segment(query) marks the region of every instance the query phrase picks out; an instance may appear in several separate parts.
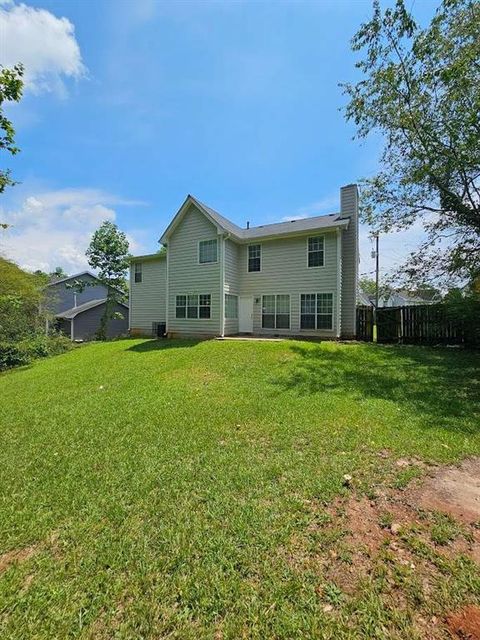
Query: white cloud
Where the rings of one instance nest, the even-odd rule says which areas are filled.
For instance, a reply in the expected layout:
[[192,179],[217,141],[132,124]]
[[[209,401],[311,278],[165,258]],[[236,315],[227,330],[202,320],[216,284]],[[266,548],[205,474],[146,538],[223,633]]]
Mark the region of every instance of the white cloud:
[[[138,204],[94,189],[67,189],[32,194],[25,198],[19,207],[12,210],[0,210],[0,220],[11,225],[8,229],[0,234],[0,252],[13,260],[27,270],[41,269],[47,271],[53,270],[57,266],[62,266],[68,273],[74,273],[88,268],[85,252],[94,231],[104,220],[116,220],[116,213],[112,206]],[[128,237],[131,252],[141,252],[142,248],[134,237]]]
[[9,2],[0,4],[0,64],[10,67],[19,62],[25,64],[25,78],[26,88],[36,93],[48,91],[64,95],[66,91],[64,82],[65,78],[77,79],[85,75],[86,69],[82,61],[80,49],[76,39],[74,25],[65,17],[58,18],[47,10]]

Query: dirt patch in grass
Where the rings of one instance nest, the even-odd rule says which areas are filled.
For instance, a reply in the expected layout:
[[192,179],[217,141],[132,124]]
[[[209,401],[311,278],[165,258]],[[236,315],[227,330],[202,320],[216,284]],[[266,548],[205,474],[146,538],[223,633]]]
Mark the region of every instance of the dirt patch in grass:
[[463,608],[451,614],[447,618],[447,625],[450,632],[454,638],[459,638],[462,640],[480,640],[480,607],[472,605]]
[[424,481],[421,487],[411,493],[411,497],[419,506],[448,513],[457,519],[467,523],[480,522],[480,458],[465,459],[460,466],[440,467]]
[[15,549],[0,555],[0,574],[7,570],[11,565],[20,563],[26,561],[36,553],[37,549],[37,545],[30,545],[32,546],[25,547],[21,549]]
[[390,475],[374,487],[350,486],[349,491],[327,508],[319,503],[309,503],[313,518],[303,537],[296,534],[291,542],[289,564],[299,571],[315,570],[319,581],[316,591],[322,604],[348,617],[365,603],[374,595],[381,600],[386,611],[387,628],[395,638],[399,615],[409,622],[412,637],[427,638],[448,638],[450,632],[459,638],[480,638],[477,607],[458,607],[479,600],[477,577],[480,563],[480,530],[474,508],[480,468],[478,461],[470,460],[458,467],[427,467],[421,462],[421,473],[428,472],[424,481],[414,477],[407,486],[397,482],[397,475],[415,464],[413,460],[398,465],[392,459]]

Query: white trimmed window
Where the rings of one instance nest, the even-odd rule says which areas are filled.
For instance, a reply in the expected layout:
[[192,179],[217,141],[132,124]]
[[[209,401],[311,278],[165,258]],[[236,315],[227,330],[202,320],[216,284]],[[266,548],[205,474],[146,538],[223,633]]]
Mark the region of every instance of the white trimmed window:
[[230,294],[225,294],[225,319],[238,319],[238,296]]
[[190,294],[188,295],[176,295],[176,318],[201,319],[210,319],[211,315],[211,294]]
[[324,266],[324,236],[317,236],[313,237],[308,237],[308,267],[319,267]]
[[290,295],[264,295],[262,298],[262,328],[271,329],[290,329]]
[[213,239],[211,240],[205,240],[199,242],[199,263],[201,264],[216,263],[218,260],[218,254],[217,239]]
[[261,247],[260,243],[255,245],[248,245],[248,272],[261,272]]
[[311,293],[309,294],[301,294],[301,306],[300,329],[315,329],[333,330],[333,293]]
[[142,281],[142,263],[138,262],[134,263],[134,282],[137,283],[141,283]]

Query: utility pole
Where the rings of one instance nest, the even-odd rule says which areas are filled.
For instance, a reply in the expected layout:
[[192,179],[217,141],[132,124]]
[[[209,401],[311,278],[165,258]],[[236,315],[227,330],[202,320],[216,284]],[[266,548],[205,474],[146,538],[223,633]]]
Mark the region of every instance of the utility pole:
[[378,338],[378,327],[377,323],[378,317],[377,312],[379,301],[379,235],[378,231],[375,235],[375,264],[376,262],[375,271],[375,304],[373,316],[373,342],[377,342]]

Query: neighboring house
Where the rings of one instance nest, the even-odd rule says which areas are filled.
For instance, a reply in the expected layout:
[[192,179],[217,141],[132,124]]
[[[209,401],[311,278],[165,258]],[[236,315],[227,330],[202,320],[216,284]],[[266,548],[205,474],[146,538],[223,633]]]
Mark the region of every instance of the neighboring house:
[[[389,307],[412,306],[427,305],[434,304],[440,300],[436,297],[432,297],[428,299],[416,296],[403,292],[397,292],[394,291],[379,297],[378,306],[380,308]],[[373,295],[366,296],[365,294],[361,295],[359,294],[359,304],[363,304],[375,306],[375,296]]]
[[241,228],[189,195],[160,239],[167,252],[132,258],[130,273],[130,331],[132,335],[160,335],[165,331],[170,336],[221,336],[238,334],[315,336],[320,337],[354,337],[356,328],[356,302],[359,254],[358,249],[358,192],[356,184],[341,188],[341,208],[339,213],[253,227]]
[[[92,340],[100,326],[100,320],[104,313],[107,295],[107,288],[92,274],[86,271],[68,277],[55,280],[47,284],[47,290],[45,306],[55,318],[58,328],[73,340]],[[111,338],[128,332],[128,304],[117,304],[114,310],[115,313],[121,314],[123,318],[112,318],[109,322],[107,328],[107,337]],[[85,283],[83,290],[76,290],[72,285],[75,281]]]

